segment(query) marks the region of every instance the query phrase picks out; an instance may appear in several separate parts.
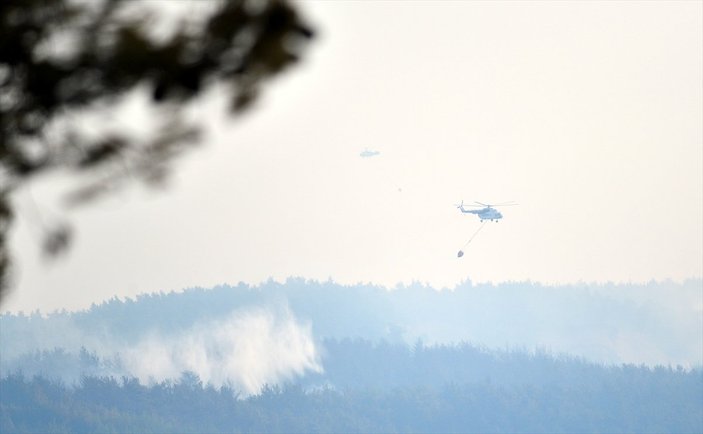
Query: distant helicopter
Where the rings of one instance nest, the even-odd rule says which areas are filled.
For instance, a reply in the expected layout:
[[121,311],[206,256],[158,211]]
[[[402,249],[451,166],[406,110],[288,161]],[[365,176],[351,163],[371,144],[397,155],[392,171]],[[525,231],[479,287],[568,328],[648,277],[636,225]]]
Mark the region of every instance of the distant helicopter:
[[369,150],[367,147],[365,150],[360,153],[360,157],[365,158],[367,158],[375,156],[380,154],[380,152],[379,151]]
[[496,221],[496,222],[503,218],[503,215],[496,209],[493,207],[500,206],[509,206],[518,205],[517,203],[509,202],[498,204],[486,204],[479,202],[474,202],[478,205],[465,205],[471,207],[483,207],[480,209],[464,209],[463,199],[460,204],[456,205],[459,210],[463,213],[476,214],[479,218],[482,223],[485,220]]

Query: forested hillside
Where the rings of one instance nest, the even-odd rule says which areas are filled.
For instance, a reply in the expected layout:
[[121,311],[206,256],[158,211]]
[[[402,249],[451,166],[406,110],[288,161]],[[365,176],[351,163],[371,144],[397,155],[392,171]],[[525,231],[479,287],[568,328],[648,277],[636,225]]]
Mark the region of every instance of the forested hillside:
[[[580,372],[584,376],[567,378],[580,373],[567,362],[553,361],[540,367],[545,369],[536,383],[504,384],[487,379],[479,382],[447,383],[442,386],[414,386],[386,388],[386,382],[342,389],[319,388],[307,389],[301,386],[265,387],[260,394],[239,400],[237,391],[229,387],[215,388],[205,386],[193,373],[185,373],[179,381],[143,386],[136,379],[84,377],[75,389],[37,377],[30,379],[14,374],[0,380],[0,432],[368,432],[575,432],[697,433],[703,431],[703,373],[699,370],[689,371],[628,366],[605,368],[591,367]],[[357,372],[362,382],[379,378],[376,372]],[[365,355],[361,354],[348,363],[360,362]]]
[[419,284],[388,289],[363,284],[346,286],[334,283],[289,279],[283,284],[271,281],[258,286],[221,286],[210,289],[194,288],[178,292],[142,295],[134,299],[112,299],[84,311],[1,315],[0,326],[5,373],[13,358],[29,352],[59,348],[78,354],[82,346],[103,356],[111,354],[120,347],[137,345],[148,336],[179,338],[201,325],[225,321],[255,311],[263,311],[278,318],[290,317],[301,327],[308,327],[314,340],[356,338],[413,344],[419,339],[426,343],[445,343],[466,342],[491,348],[517,347],[530,349],[545,348],[555,353],[564,353],[606,363],[636,363],[695,366],[703,364],[703,280],[689,280],[682,283],[654,282],[644,285],[587,285],[548,286],[529,282],[514,282],[497,285],[464,283],[452,289],[439,290]]
[[700,281],[652,283],[648,285],[551,287],[528,283],[511,283],[495,286],[466,283],[454,289],[440,291],[421,285],[388,289],[364,285],[349,286],[292,279],[283,284],[272,282],[254,287],[243,284],[111,300],[84,311],[2,315],[0,319],[0,432],[631,432],[703,432],[703,319]]

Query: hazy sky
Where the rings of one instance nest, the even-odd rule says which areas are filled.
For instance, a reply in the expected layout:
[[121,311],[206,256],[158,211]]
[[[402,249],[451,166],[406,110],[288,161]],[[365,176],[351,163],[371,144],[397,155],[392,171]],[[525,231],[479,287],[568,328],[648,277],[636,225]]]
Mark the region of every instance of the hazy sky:
[[[476,281],[534,280],[543,282],[676,280],[703,276],[703,2],[426,2],[300,2],[299,7],[319,31],[304,62],[267,87],[257,109],[225,126],[213,103],[202,103],[197,112],[212,125],[207,147],[182,159],[167,191],[152,192],[134,186],[92,206],[68,213],[55,205],[69,184],[56,176],[17,194],[19,220],[11,237],[19,279],[3,310],[81,308],[110,297],[243,281],[251,283],[294,276],[347,283],[372,282],[388,286],[416,280],[447,288],[466,278]],[[77,230],[69,255],[53,264],[41,260],[36,213],[45,219],[65,215]],[[489,202],[516,201],[521,205],[503,208],[504,221],[487,225],[458,259],[456,254],[480,224],[476,216],[462,215],[451,205],[461,200]],[[134,109],[129,122],[147,128],[150,117],[136,115]],[[360,158],[358,154],[366,148],[381,151],[375,158]]]

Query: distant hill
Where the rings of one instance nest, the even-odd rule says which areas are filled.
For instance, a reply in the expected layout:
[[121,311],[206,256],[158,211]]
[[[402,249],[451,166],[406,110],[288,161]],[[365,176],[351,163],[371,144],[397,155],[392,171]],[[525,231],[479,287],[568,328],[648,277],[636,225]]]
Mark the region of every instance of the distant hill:
[[451,290],[438,290],[419,284],[389,290],[369,285],[349,286],[292,278],[281,284],[272,281],[254,287],[243,284],[206,289],[194,288],[163,294],[150,294],[123,300],[115,298],[84,311],[0,316],[0,375],[5,376],[20,369],[28,375],[37,373],[75,383],[84,375],[127,375],[154,382],[177,378],[188,369],[217,386],[233,381],[252,393],[266,383],[318,378],[334,371],[332,360],[340,361],[345,348],[338,342],[365,342],[390,348],[455,348],[457,343],[486,353],[493,362],[518,353],[525,355],[536,354],[600,364],[637,364],[693,367],[703,365],[703,281],[694,279],[682,283],[655,282],[645,285],[591,285],[547,286],[529,282],[514,282],[497,285],[475,285],[468,281]]
[[700,432],[703,428],[703,326],[701,281],[651,283],[647,285],[586,285],[550,287],[527,282],[496,285],[463,284],[452,290],[438,291],[420,284],[388,290],[368,285],[341,286],[334,283],[290,279],[282,284],[271,282],[255,287],[238,285],[141,296],[134,300],[113,299],[80,312],[0,316],[0,432],[623,432]]

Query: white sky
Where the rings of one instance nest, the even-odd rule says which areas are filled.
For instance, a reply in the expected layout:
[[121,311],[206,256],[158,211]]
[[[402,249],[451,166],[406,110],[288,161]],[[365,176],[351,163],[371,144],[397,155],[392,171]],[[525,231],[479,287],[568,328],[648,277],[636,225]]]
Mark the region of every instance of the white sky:
[[[154,193],[132,187],[106,200],[65,215],[77,230],[68,256],[51,265],[40,259],[37,223],[30,223],[35,200],[47,218],[56,215],[53,204],[68,184],[55,177],[18,194],[19,220],[12,235],[18,282],[2,310],[76,309],[110,297],[243,281],[251,283],[294,276],[347,283],[372,282],[389,286],[413,280],[451,287],[467,277],[475,281],[533,280],[548,283],[584,281],[641,281],[703,277],[703,2],[346,2],[300,2],[300,10],[319,30],[304,62],[267,87],[257,109],[229,125],[216,124],[207,147],[182,159],[168,190]],[[487,225],[459,258],[455,255],[480,224],[475,216],[461,214],[451,205],[461,200],[489,202],[518,201],[520,206],[502,208],[504,221]],[[214,104],[202,104],[202,117],[216,119]],[[365,160],[358,156],[367,147],[382,154]]]

